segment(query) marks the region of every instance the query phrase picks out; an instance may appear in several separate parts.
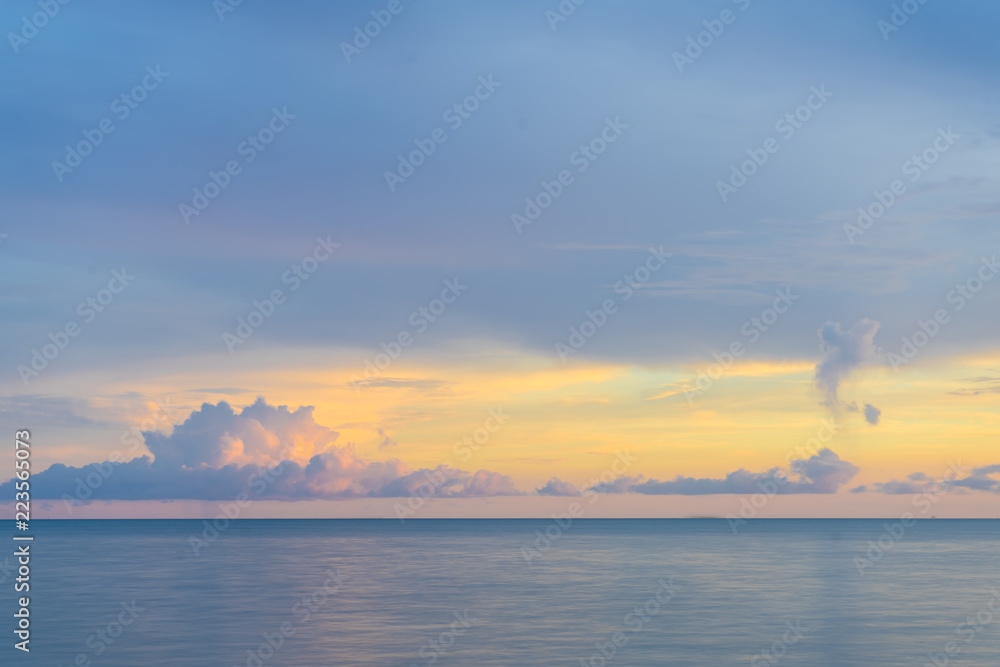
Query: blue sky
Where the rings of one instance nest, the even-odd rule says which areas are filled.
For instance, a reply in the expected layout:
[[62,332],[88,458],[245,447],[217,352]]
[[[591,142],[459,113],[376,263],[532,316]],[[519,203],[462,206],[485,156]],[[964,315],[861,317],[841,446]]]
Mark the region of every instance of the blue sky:
[[[553,33],[544,17],[546,3],[509,3],[492,8],[412,3],[349,65],[336,48],[376,5],[303,3],[285,6],[244,3],[220,22],[208,2],[66,7],[9,61],[4,182],[10,280],[43,294],[42,301],[8,303],[17,325],[9,354],[18,354],[77,297],[64,286],[98,284],[111,266],[132,265],[143,277],[135,292],[161,302],[159,347],[197,345],[200,334],[213,335],[229,314],[203,312],[221,300],[243,301],[320,234],[333,234],[345,247],[341,266],[320,276],[310,296],[326,306],[266,333],[294,340],[329,340],[330,326],[355,343],[371,338],[443,273],[459,272],[478,285],[455,326],[485,329],[539,346],[634,261],[627,250],[558,250],[564,243],[597,246],[664,244],[682,250],[668,279],[700,291],[688,299],[650,291],[638,328],[622,324],[594,353],[614,354],[623,335],[641,355],[688,353],[694,340],[743,321],[741,305],[717,305],[726,286],[761,294],[795,282],[817,298],[801,310],[847,321],[878,311],[888,327],[918,310],[928,290],[940,289],[992,242],[989,215],[959,217],[952,209],[990,204],[991,152],[998,99],[990,84],[996,48],[983,26],[998,10],[987,3],[928,4],[886,43],[874,23],[890,12],[878,3],[842,3],[825,11],[781,3],[752,5],[681,75],[669,56],[725,3],[691,5],[682,12],[652,3],[586,3]],[[852,248],[830,214],[866,204],[896,176],[905,158],[950,125],[963,140],[919,185],[935,191],[913,197],[930,220],[881,226]],[[522,238],[513,233],[508,217],[599,130],[607,116],[623,118],[630,129]],[[288,108],[298,118],[192,225],[183,225],[176,207],[235,155],[242,138],[265,124],[273,107]],[[443,124],[441,112],[473,91],[479,76],[492,74],[502,85],[397,192],[389,196],[382,175],[412,143]],[[811,86],[825,84],[834,96],[737,195],[723,205],[715,183],[773,132],[774,121],[804,102]],[[61,184],[51,172],[65,145],[110,114],[109,102],[140,81],[147,65],[160,65],[170,76]],[[806,351],[814,341],[789,331],[798,350]],[[555,287],[562,298],[550,300],[537,284]],[[706,272],[731,285],[707,286]],[[180,341],[175,326],[191,333]]]

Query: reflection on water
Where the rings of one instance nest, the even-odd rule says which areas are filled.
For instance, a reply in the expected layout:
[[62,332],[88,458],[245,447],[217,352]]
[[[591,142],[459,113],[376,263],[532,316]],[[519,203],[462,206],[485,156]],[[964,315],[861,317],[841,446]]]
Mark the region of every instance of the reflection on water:
[[[577,520],[542,552],[533,546],[552,521],[508,520],[463,521],[421,520],[237,521],[211,542],[190,541],[202,535],[202,521],[38,521],[32,564],[32,655],[5,648],[3,664],[72,665],[76,659],[110,667],[207,666],[484,665],[741,665],[836,666],[933,664],[931,655],[962,667],[997,666],[1000,653],[1000,521],[921,521],[879,554],[870,548],[885,532],[883,520],[755,520],[734,536],[725,520]],[[5,609],[15,608],[10,580],[0,596]]]

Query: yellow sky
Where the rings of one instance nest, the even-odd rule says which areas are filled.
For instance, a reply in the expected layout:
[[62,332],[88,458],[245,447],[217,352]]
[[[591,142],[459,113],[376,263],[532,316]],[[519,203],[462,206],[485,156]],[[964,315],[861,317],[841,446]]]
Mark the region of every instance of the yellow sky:
[[[740,468],[757,472],[784,465],[790,453],[816,436],[822,420],[831,418],[813,387],[814,361],[750,362],[737,365],[690,402],[679,388],[691,384],[699,368],[648,368],[555,361],[508,350],[481,351],[473,363],[421,364],[419,359],[399,359],[381,373],[380,379],[391,378],[395,386],[352,386],[348,379],[359,371],[356,351],[300,350],[260,351],[251,366],[242,358],[178,364],[110,379],[99,388],[68,378],[61,389],[100,397],[136,390],[149,397],[171,397],[177,420],[202,403],[225,400],[240,408],[262,394],[270,405],[314,405],[316,422],[340,432],[339,444],[354,443],[360,455],[373,459],[400,458],[413,469],[449,462],[469,471],[484,468],[511,476],[520,489],[531,490],[555,476],[581,485],[606,468],[617,451],[629,451],[639,460],[629,473],[663,480],[679,475],[718,478]],[[996,394],[960,395],[953,393],[969,386],[960,379],[981,375],[984,368],[997,366],[997,358],[951,359],[899,370],[876,367],[852,377],[841,388],[842,400],[875,403],[882,411],[881,423],[873,427],[857,414],[840,414],[840,433],[827,445],[862,471],[848,486],[902,478],[916,470],[940,476],[951,460],[973,468],[1000,462],[996,448],[1000,427]],[[483,427],[492,409],[507,417],[506,423],[465,460],[456,456],[455,443]],[[104,458],[99,452],[68,446],[51,450],[52,459],[77,465]],[[237,387],[242,393],[190,393],[191,388]],[[155,384],[137,388],[132,377],[157,377]],[[379,449],[379,429],[398,444]],[[123,428],[143,414],[121,415]]]

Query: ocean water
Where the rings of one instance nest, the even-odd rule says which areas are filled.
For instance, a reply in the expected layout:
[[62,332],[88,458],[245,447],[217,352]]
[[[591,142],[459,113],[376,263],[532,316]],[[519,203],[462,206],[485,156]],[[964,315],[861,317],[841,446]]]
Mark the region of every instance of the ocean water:
[[[561,528],[550,520],[330,520],[240,520],[202,542],[202,521],[34,521],[31,568],[31,655],[13,649],[14,573],[0,572],[6,644],[0,651],[0,665],[101,665],[109,667],[411,665],[465,666],[584,665],[682,666],[779,665],[796,666],[947,665],[995,667],[1000,663],[1000,520],[923,520],[901,532],[889,520],[754,520],[734,534],[726,520],[579,520]],[[881,539],[881,555],[870,547]]]

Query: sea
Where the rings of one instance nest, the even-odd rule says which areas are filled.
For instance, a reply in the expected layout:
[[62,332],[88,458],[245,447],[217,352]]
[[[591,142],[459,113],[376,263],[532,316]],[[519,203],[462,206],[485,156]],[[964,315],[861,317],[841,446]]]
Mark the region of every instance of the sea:
[[[1000,521],[924,519],[904,525],[898,520],[752,520],[737,526],[724,519],[632,520],[284,520],[88,520],[31,522],[30,592],[15,592],[18,571],[13,542],[0,553],[0,609],[6,630],[0,665],[139,667],[522,666],[835,666],[996,667],[1000,664]],[[30,596],[30,654],[15,648],[17,597]]]

